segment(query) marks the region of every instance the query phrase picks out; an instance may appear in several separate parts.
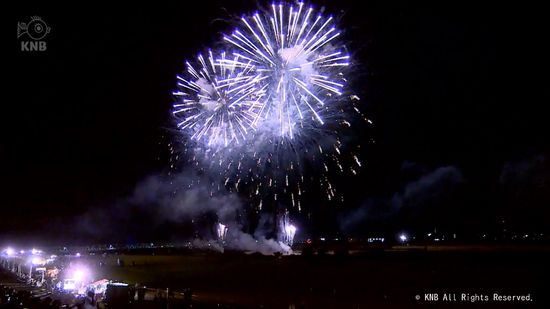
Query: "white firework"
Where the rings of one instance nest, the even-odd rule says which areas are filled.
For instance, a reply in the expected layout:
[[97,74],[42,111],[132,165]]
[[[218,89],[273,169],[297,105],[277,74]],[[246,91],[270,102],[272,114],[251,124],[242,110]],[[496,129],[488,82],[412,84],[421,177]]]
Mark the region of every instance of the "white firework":
[[[342,132],[349,132],[351,125],[350,109],[360,114],[359,109],[352,105],[360,100],[357,96],[346,95],[346,71],[351,61],[332,17],[326,17],[299,3],[295,5],[284,4],[272,5],[271,10],[242,17],[236,30],[230,35],[225,35],[223,45],[227,53],[209,53],[207,58],[200,56],[194,65],[188,64],[184,77],[178,76],[178,90],[173,94],[178,98],[173,110],[179,127],[187,138],[185,144],[186,158],[210,177],[211,194],[220,191],[238,192],[247,196],[258,211],[273,210],[279,205],[290,206],[298,211],[302,211],[301,199],[306,187],[317,187],[331,201],[343,201],[343,196],[332,186],[330,174],[334,171],[356,173],[356,167],[343,166],[341,149],[345,149],[341,138]],[[352,153],[356,162],[360,167],[360,160]],[[304,175],[306,167],[309,175]]]
[[241,18],[242,25],[231,34],[224,36],[224,40],[234,46],[235,50],[233,53],[238,60],[225,59],[222,63],[228,67],[235,66],[243,67],[254,66],[254,72],[260,74],[262,82],[268,86],[263,106],[259,112],[262,122],[262,130],[271,130],[273,135],[292,138],[304,127],[313,125],[322,126],[325,122],[324,116],[331,109],[326,106],[342,94],[345,83],[343,69],[349,65],[349,56],[344,51],[344,46],[333,45],[341,34],[333,25],[333,18],[314,14],[314,8],[305,9],[303,3],[299,3],[297,7],[283,4],[272,5],[271,12],[257,13]]
[[252,73],[253,66],[235,55],[231,61],[240,63],[240,66],[222,65],[219,63],[227,63],[225,52],[221,52],[219,58],[215,59],[213,54],[210,50],[206,59],[201,54],[197,58],[198,63],[194,64],[186,62],[186,70],[183,76],[177,76],[178,82],[178,90],[172,93],[177,99],[173,106],[172,112],[176,119],[178,128],[186,133],[192,140],[201,141],[209,147],[227,146],[245,141],[249,135],[259,117],[258,113],[263,105],[261,101],[265,93],[265,88],[259,88],[259,84],[264,77],[259,74]]

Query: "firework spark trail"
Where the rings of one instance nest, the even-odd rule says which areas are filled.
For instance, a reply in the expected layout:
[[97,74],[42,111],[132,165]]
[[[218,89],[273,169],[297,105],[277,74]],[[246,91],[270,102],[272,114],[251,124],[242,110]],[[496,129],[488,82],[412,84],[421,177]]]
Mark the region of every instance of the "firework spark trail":
[[285,214],[281,216],[279,224],[279,228],[281,237],[281,241],[289,246],[293,246],[294,237],[296,233],[297,229],[296,226],[291,223],[289,219],[289,215],[287,211]]
[[219,221],[216,227],[216,230],[218,238],[218,240],[223,241],[224,241],[227,233],[228,227],[220,222]]

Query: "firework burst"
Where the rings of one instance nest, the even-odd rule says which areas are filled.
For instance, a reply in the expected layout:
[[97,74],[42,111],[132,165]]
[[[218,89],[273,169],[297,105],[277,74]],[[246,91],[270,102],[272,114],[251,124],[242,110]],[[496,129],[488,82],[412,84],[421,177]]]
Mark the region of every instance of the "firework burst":
[[292,139],[306,126],[321,126],[325,124],[325,115],[330,113],[330,105],[341,96],[346,82],[343,71],[349,64],[349,56],[344,51],[343,46],[337,44],[340,33],[334,26],[332,17],[325,18],[321,15],[316,15],[313,8],[304,9],[304,3],[299,3],[297,7],[280,4],[272,4],[271,11],[241,17],[241,28],[236,29],[231,35],[224,36],[224,40],[236,49],[233,53],[241,61],[225,60],[225,65],[246,67],[253,65],[254,71],[264,77],[263,82],[268,86],[264,104],[259,112],[263,122],[262,130],[271,130],[271,134]]
[[172,94],[178,98],[173,107],[173,114],[177,120],[177,127],[189,136],[191,140],[203,142],[207,147],[228,146],[234,143],[241,143],[246,140],[259,116],[258,112],[263,104],[259,102],[265,94],[265,89],[258,88],[258,83],[263,77],[251,73],[253,66],[244,62],[236,55],[231,61],[241,63],[239,67],[228,65],[222,65],[218,63],[227,61],[225,52],[220,53],[220,57],[216,59],[210,50],[206,59],[201,54],[197,58],[197,64],[186,63],[186,70],[184,76],[177,76],[179,89]]
[[[361,163],[356,155],[356,149],[345,145],[346,140],[341,138],[350,130],[352,113],[360,113],[356,105],[359,101],[358,96],[348,94],[346,74],[350,61],[332,17],[324,17],[300,2],[297,6],[282,4],[272,6],[270,10],[242,17],[236,30],[230,35],[223,35],[224,47],[228,52],[208,53],[208,57],[199,56],[194,64],[187,63],[187,70],[183,76],[178,76],[178,90],[173,93],[177,98],[173,111],[178,127],[186,137],[185,147],[186,157],[210,177],[211,194],[220,191],[238,192],[247,197],[254,209],[261,211],[268,206],[267,211],[277,211],[290,206],[298,211],[302,210],[301,199],[307,188],[317,188],[312,192],[324,192],[329,200],[343,200],[332,184],[330,175],[335,171],[355,174]],[[351,166],[345,167],[341,156],[353,157]]]

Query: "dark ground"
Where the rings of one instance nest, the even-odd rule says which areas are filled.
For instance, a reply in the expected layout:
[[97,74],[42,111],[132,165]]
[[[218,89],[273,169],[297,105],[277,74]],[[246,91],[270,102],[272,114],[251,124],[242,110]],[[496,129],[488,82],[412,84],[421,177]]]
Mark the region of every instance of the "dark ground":
[[[99,255],[87,257],[85,261],[98,265],[100,259],[107,263],[101,268],[94,266],[96,276],[122,280],[133,283],[138,282],[147,286],[180,290],[188,287],[193,289],[194,299],[202,303],[220,303],[249,308],[289,308],[290,304],[303,305],[307,308],[364,308],[426,306],[501,308],[506,307],[544,307],[548,302],[548,263],[550,255],[549,250],[507,251],[497,250],[488,252],[472,251],[432,251],[411,250],[407,251],[382,251],[350,256],[286,256],[279,259],[274,257],[236,254],[152,255],[109,255],[105,257]],[[516,295],[530,293],[533,301],[509,303],[492,301],[493,293]],[[461,293],[489,295],[490,301],[474,303],[460,301]],[[424,293],[439,293],[439,301],[434,304],[424,300]],[[455,293],[457,302],[443,302],[443,293]],[[126,264],[125,268],[116,266],[117,257],[123,259]],[[416,295],[422,296],[420,301],[415,300]]]

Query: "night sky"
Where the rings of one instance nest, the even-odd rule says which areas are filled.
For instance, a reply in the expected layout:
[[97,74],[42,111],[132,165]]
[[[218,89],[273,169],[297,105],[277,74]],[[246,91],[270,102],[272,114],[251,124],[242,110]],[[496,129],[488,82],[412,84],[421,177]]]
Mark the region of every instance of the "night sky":
[[[323,5],[338,18],[356,65],[351,81],[362,102],[362,108],[374,123],[373,130],[358,136],[365,141],[374,140],[364,155],[366,166],[357,178],[340,183],[351,196],[345,208],[328,211],[340,220],[331,223],[337,226],[356,213],[360,221],[344,227],[351,233],[363,232],[366,225],[380,230],[406,226],[425,230],[440,223],[462,230],[483,231],[504,220],[519,230],[547,230],[550,222],[550,166],[550,147],[547,124],[548,84],[548,48],[544,47],[547,27],[538,9],[491,6],[481,7],[460,2],[436,6],[420,6],[416,3],[384,2],[321,1],[312,3],[318,8]],[[183,70],[183,60],[193,57],[197,51],[219,40],[223,31],[230,30],[229,20],[256,9],[256,1],[198,1],[191,7],[181,0],[178,5],[142,4],[122,7],[79,5],[58,7],[21,4],[3,18],[7,34],[2,47],[10,53],[4,62],[1,157],[3,164],[0,241],[12,236],[25,237],[38,234],[47,237],[53,222],[69,226],[71,218],[84,214],[93,207],[105,208],[128,195],[145,176],[166,171],[168,164],[167,144],[173,136],[169,117],[176,74]],[[51,28],[45,52],[22,52],[16,34],[16,25],[35,15],[41,16]],[[312,230],[322,231],[321,219]],[[401,209],[393,211],[397,199]],[[369,217],[361,216],[367,208]]]

